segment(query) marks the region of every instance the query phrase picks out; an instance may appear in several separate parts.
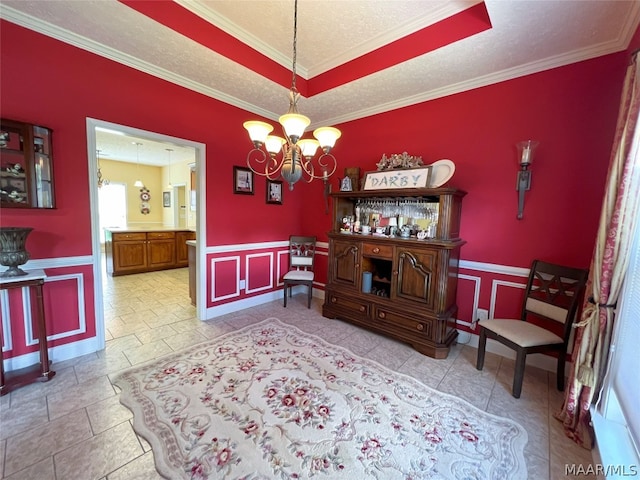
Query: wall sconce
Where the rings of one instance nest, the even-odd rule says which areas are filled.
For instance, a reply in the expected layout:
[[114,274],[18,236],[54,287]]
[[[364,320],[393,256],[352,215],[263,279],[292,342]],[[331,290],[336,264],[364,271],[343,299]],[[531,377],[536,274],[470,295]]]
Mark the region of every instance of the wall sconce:
[[518,192],[518,210],[517,219],[522,219],[523,217],[525,191],[530,190],[531,180],[531,171],[527,168],[531,165],[535,149],[539,146],[539,141],[529,140],[528,140],[517,143],[519,163],[521,170],[518,172],[516,188]]

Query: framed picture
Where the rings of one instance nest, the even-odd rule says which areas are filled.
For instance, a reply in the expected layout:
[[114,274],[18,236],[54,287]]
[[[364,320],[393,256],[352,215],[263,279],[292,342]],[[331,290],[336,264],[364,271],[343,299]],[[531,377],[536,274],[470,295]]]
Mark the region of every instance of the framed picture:
[[163,192],[163,206],[166,207],[170,207],[171,205],[171,192],[167,191]]
[[234,194],[243,194],[254,195],[254,181],[253,172],[248,168],[235,166],[233,167],[234,175]]
[[266,184],[266,204],[277,204],[281,205],[283,198],[283,181],[274,181],[267,179]]

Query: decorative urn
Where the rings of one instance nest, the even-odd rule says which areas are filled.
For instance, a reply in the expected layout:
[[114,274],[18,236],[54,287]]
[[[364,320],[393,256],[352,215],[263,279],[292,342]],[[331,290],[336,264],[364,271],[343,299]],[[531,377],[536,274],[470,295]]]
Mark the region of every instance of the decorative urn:
[[9,268],[0,274],[0,277],[14,277],[28,274],[23,270],[18,266],[25,264],[30,257],[25,248],[26,241],[28,234],[34,229],[31,227],[0,227],[0,264]]

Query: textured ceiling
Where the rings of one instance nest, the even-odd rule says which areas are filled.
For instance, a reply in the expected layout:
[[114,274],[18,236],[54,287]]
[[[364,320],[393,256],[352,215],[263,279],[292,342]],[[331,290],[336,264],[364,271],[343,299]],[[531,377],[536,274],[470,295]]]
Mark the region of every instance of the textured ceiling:
[[[640,1],[550,0],[299,0],[297,72],[306,81],[339,69],[341,65],[390,44],[400,45],[401,40],[415,32],[425,32],[440,22],[446,22],[474,8],[485,8],[490,22],[489,28],[383,69],[348,81],[336,87],[300,100],[298,109],[313,120],[310,128],[347,121],[622,50],[626,48],[640,20]],[[230,53],[203,42],[217,28],[249,46],[286,73],[291,69],[293,2],[273,0],[190,0],[140,2],[155,11],[139,13],[134,2],[110,0],[57,1],[1,0],[0,17],[7,20],[271,119],[275,119],[287,109],[287,86],[244,61]],[[185,11],[201,22],[191,29],[186,24],[182,33],[176,32],[173,13],[162,19],[162,8]],[[124,149],[132,140],[117,137],[123,156],[135,157],[135,150]],[[219,42],[219,46],[233,46],[233,42]]]

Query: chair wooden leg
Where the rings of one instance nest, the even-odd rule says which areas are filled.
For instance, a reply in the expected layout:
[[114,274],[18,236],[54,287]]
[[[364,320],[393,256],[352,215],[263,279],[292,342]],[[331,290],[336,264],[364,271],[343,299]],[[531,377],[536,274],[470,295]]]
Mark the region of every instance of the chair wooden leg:
[[310,309],[312,297],[312,284],[308,285],[308,309]]
[[565,373],[566,353],[565,351],[561,351],[558,356],[557,375],[557,389],[560,391],[564,391]]
[[482,370],[484,364],[486,344],[487,338],[485,329],[481,327],[480,332],[477,357],[477,362],[476,366],[477,370]]
[[284,306],[286,309],[287,303],[287,289],[288,287],[286,283],[285,283],[283,291],[284,293]]
[[524,374],[526,362],[526,353],[523,349],[518,349],[516,355],[515,370],[514,377],[512,394],[514,398],[520,398],[521,393]]

